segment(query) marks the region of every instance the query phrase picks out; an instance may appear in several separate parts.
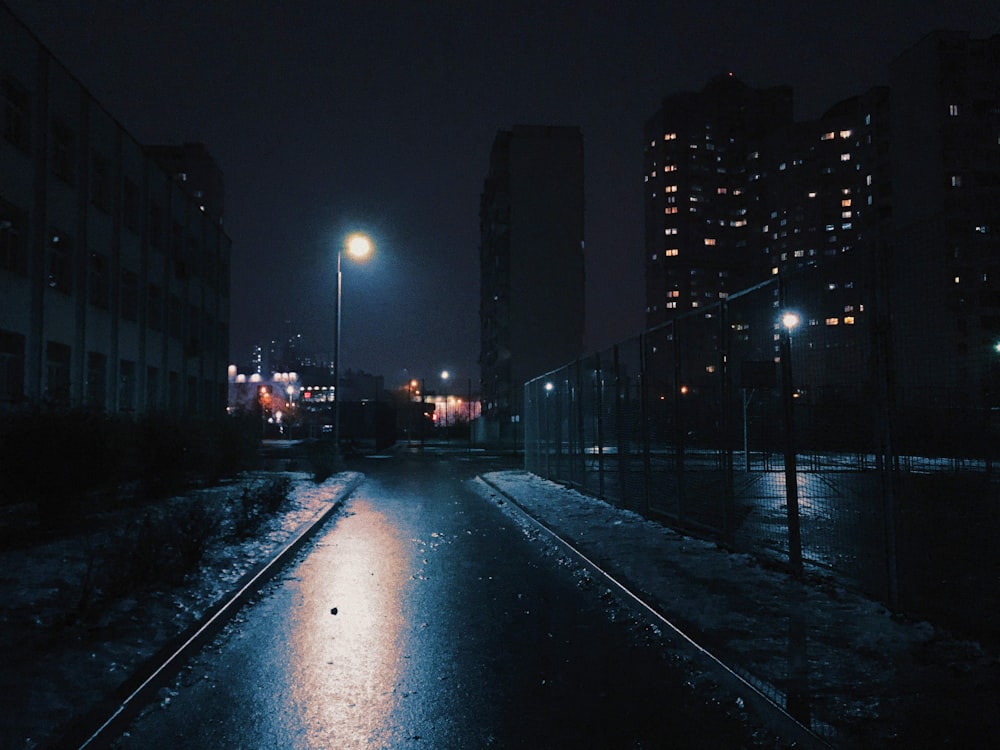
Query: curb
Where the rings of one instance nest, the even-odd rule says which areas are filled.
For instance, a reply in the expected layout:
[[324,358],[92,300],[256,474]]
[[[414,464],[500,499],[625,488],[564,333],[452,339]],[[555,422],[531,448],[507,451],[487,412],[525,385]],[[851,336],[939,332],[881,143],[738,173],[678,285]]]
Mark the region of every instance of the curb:
[[51,746],[55,750],[94,750],[107,747],[142,709],[150,703],[158,690],[171,681],[185,662],[201,647],[221,630],[249,598],[275,577],[342,506],[364,480],[364,475],[355,473],[331,501],[330,506],[303,527],[270,559],[260,564],[240,579],[231,595],[212,606],[200,620],[165,646],[136,671],[113,695],[71,725],[65,734]]
[[653,619],[693,650],[692,660],[715,677],[719,684],[727,687],[743,699],[747,709],[760,719],[765,726],[799,747],[820,749],[832,746],[793,716],[781,705],[733,668],[729,666],[673,623],[661,612],[646,601],[551,528],[538,519],[515,498],[481,474],[476,479],[500,495],[526,519],[542,531],[560,547],[591,572],[607,582],[626,606],[641,617]]

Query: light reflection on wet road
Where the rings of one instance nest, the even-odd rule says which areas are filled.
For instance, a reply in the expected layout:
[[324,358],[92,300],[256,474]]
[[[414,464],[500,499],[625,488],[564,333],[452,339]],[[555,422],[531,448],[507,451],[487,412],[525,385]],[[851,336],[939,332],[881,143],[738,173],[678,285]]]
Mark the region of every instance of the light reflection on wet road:
[[638,639],[625,623],[609,620],[606,603],[513,526],[507,517],[463,483],[471,468],[432,457],[405,457],[362,465],[368,478],[298,564],[270,586],[223,636],[196,658],[167,704],[148,709],[115,745],[120,748],[349,748],[740,747],[745,729],[693,694],[683,672],[666,658],[657,644]]

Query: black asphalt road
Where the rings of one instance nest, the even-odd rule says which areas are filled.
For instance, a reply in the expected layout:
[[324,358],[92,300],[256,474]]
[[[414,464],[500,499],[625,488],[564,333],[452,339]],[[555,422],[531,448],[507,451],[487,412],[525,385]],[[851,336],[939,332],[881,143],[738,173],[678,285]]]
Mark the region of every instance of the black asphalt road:
[[705,687],[694,688],[683,666],[629,618],[608,616],[616,612],[598,588],[583,586],[575,570],[525,535],[497,506],[472,490],[468,482],[475,473],[501,467],[485,458],[426,452],[360,460],[350,467],[365,472],[366,480],[293,566],[268,587],[214,643],[197,656],[163,702],[146,710],[114,745],[120,748],[283,748],[730,748],[759,746],[731,706],[721,706]]

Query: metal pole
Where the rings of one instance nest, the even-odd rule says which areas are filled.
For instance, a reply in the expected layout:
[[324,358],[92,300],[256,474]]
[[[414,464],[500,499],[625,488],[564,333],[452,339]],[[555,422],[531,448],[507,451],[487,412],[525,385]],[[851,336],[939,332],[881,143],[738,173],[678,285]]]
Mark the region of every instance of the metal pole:
[[340,353],[341,325],[342,283],[341,262],[342,250],[338,248],[337,257],[337,279],[336,312],[334,359],[333,363],[334,369],[334,456],[339,459],[340,455],[340,413],[341,387]]
[[789,556],[789,562],[794,575],[801,577],[803,573],[803,566],[797,483],[797,471],[794,432],[794,393],[792,381],[791,348],[791,331],[786,327],[781,339],[780,354],[785,422],[785,443],[784,450]]

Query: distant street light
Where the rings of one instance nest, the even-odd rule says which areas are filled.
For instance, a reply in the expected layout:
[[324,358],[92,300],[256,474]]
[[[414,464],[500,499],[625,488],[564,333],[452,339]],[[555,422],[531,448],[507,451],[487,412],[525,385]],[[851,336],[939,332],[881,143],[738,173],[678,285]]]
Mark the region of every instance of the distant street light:
[[373,243],[369,237],[362,233],[353,233],[346,238],[342,247],[338,248],[337,257],[336,325],[335,330],[334,365],[334,446],[335,456],[340,457],[340,413],[341,391],[340,346],[341,338],[342,296],[342,272],[341,268],[343,251],[346,250],[349,256],[357,261],[364,261],[370,256],[374,249]]

